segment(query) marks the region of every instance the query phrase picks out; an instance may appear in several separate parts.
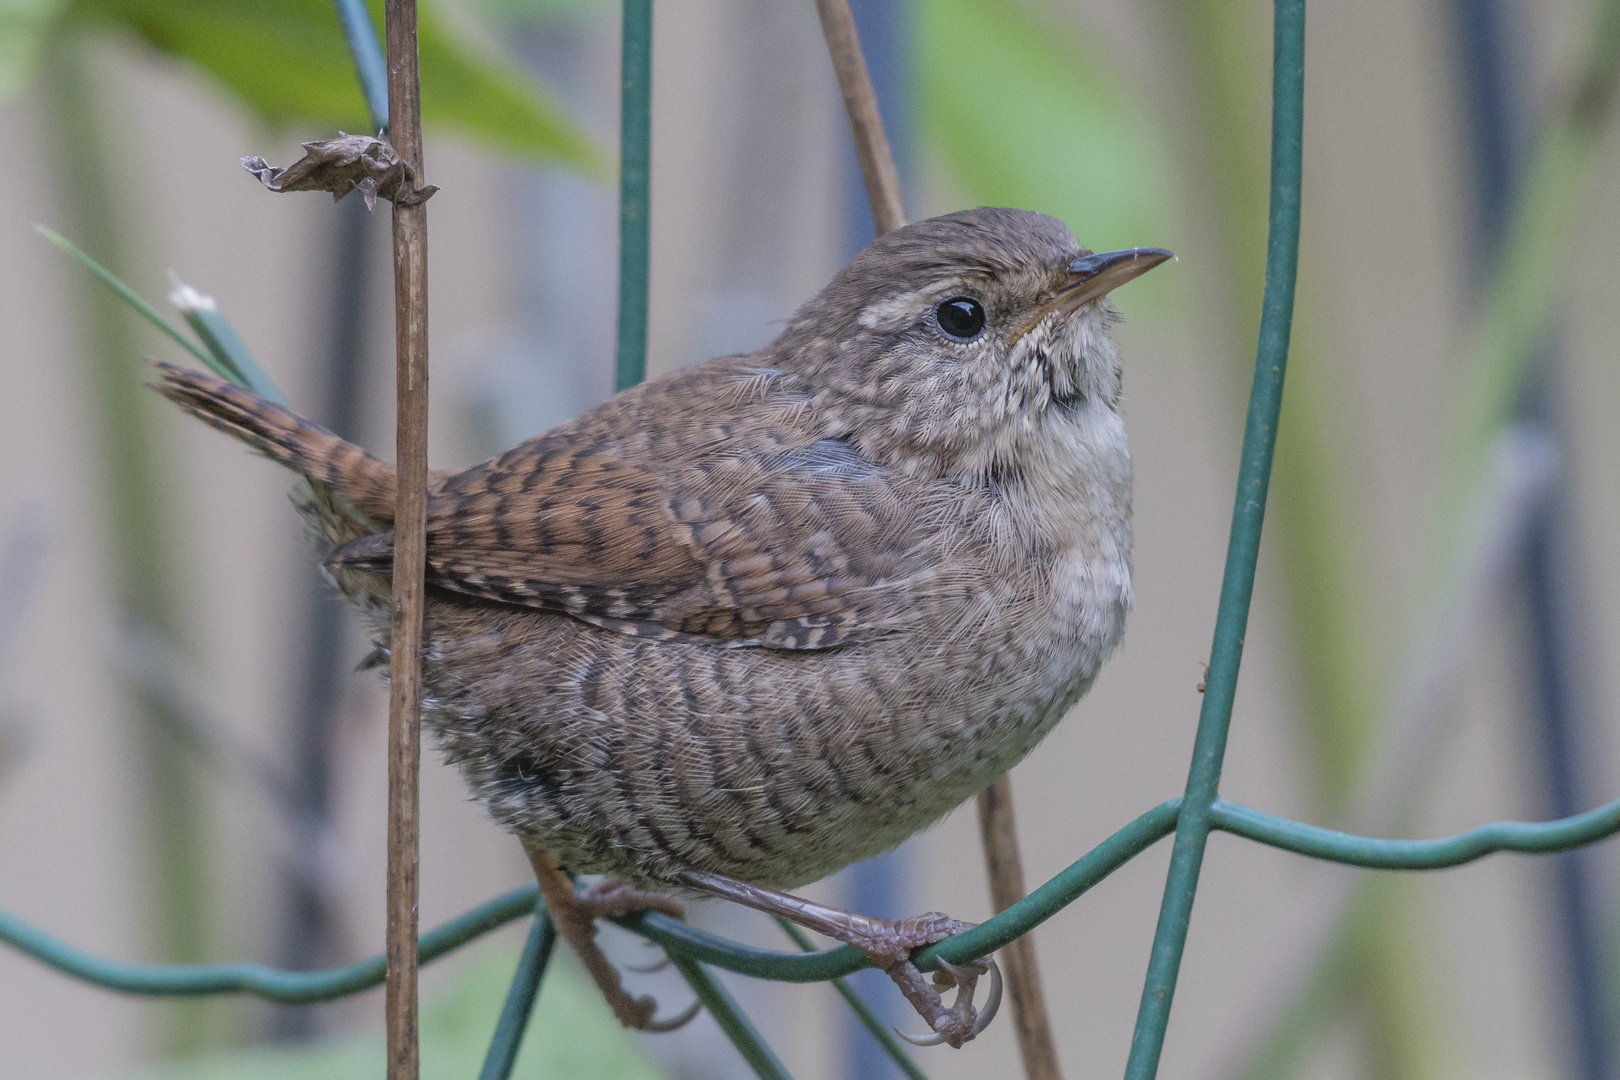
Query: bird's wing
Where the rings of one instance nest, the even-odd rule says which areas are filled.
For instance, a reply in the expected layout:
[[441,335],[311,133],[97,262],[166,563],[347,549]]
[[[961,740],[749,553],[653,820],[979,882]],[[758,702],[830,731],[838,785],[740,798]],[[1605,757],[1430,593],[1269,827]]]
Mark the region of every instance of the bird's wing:
[[[504,603],[565,612],[597,625],[637,635],[784,649],[826,649],[895,629],[906,617],[905,593],[931,572],[925,553],[939,535],[924,483],[873,465],[842,440],[824,439],[797,447],[760,439],[751,450],[727,444],[676,460],[629,461],[616,447],[560,432],[541,437],[439,485],[429,501],[427,579],[431,585]],[[352,569],[385,570],[392,561],[392,534],[381,534],[340,548],[331,561]]]

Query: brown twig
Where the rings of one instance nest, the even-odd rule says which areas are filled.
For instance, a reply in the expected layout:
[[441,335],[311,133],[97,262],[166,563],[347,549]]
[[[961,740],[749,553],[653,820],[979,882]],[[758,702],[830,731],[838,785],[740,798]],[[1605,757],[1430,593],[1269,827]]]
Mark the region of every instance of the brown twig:
[[[1040,981],[1036,956],[1031,938],[1026,935],[1003,947],[1002,954],[1020,1052],[1028,1080],[1062,1080]],[[999,913],[1025,897],[1024,885],[1009,778],[1005,774],[979,796],[978,805],[982,841],[985,852],[994,913]]]
[[[419,803],[422,614],[424,600],[428,360],[426,206],[419,202],[392,208],[392,226],[396,313],[397,481],[390,649],[389,778],[386,963],[387,1080],[416,1080],[419,1070],[417,1019]],[[385,0],[385,18],[390,134],[393,146],[419,185],[423,180],[416,0]]]
[[856,30],[848,0],[817,0],[817,9],[854,139],[871,207],[876,232],[880,235],[906,224],[898,176]]
[[[898,176],[848,0],[817,0],[818,12],[853,135],[877,233],[881,235],[906,224]],[[1061,1080],[1032,942],[1026,935],[1004,948],[1006,976],[1021,1054],[1028,1080]],[[1020,854],[1014,825],[1010,781],[1004,775],[978,797],[978,807],[993,903],[997,913],[1023,898],[1024,889]]]

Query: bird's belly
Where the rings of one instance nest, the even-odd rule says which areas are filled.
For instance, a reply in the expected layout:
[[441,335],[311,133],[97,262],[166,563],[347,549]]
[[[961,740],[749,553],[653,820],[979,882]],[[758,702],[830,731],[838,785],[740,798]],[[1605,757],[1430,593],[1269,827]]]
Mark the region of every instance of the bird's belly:
[[954,639],[900,634],[844,649],[816,653],[718,648],[683,642],[650,642],[544,613],[445,600],[429,608],[426,720],[446,752],[499,822],[545,847],[568,868],[655,883],[691,867],[780,887],[793,887],[890,849],[976,793],[1027,754],[1089,685],[1103,656],[1054,601],[1049,617],[1017,621],[984,618]]

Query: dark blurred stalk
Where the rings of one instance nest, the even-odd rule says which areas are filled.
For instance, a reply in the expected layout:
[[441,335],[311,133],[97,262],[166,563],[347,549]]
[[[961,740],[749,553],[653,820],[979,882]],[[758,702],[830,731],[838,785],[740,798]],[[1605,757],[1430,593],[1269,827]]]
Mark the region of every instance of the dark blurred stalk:
[[[334,915],[322,876],[324,844],[331,826],[333,732],[347,672],[352,665],[344,649],[347,625],[344,604],[320,574],[312,572],[302,634],[304,680],[290,737],[298,825],[288,881],[280,965],[293,970],[306,970],[331,961],[334,944]],[[334,206],[335,226],[330,231],[332,278],[326,289],[325,378],[321,415],[324,424],[342,437],[357,442],[363,392],[366,295],[373,269],[367,240],[372,228],[371,214],[360,199],[348,199]],[[316,1031],[316,1012],[306,1008],[283,1009],[277,1016],[276,1033],[284,1037],[307,1037]]]
[[[75,275],[85,336],[80,346],[104,499],[105,544],[121,613],[176,641],[175,587],[179,580],[174,546],[182,535],[160,466],[141,351],[124,308],[82,275]],[[137,724],[133,737],[143,809],[145,901],[154,952],[165,961],[194,964],[209,959],[213,922],[203,800],[198,777],[179,735],[181,726],[165,716],[163,703],[132,688]],[[128,266],[116,218],[121,192],[113,191],[113,157],[103,124],[105,103],[117,98],[91,78],[79,41],[58,35],[40,67],[52,179],[76,241],[120,275]],[[200,999],[169,1004],[159,1043],[167,1054],[191,1054],[219,1041],[212,1005]]]
[[[1293,660],[1299,675],[1323,813],[1331,818],[1343,814],[1374,739],[1386,678],[1372,647],[1387,636],[1369,611],[1367,535],[1360,525],[1342,401],[1332,384],[1317,275],[1312,273],[1313,230],[1307,217],[1302,234],[1302,263],[1287,386],[1278,436],[1266,545],[1283,572]],[[1225,314],[1234,374],[1244,367],[1257,327],[1266,242],[1267,74],[1270,68],[1263,8],[1212,0],[1180,0],[1173,7],[1187,64],[1185,139],[1194,156],[1188,174],[1207,178],[1205,199],[1225,272],[1212,278],[1223,291],[1215,300]],[[1346,966],[1312,986],[1326,996],[1296,1008],[1296,1022],[1277,1032],[1293,1050],[1274,1045],[1249,1072],[1250,1077],[1291,1075],[1311,1036],[1306,1029],[1336,1012],[1345,992],[1361,998],[1370,1058],[1389,1080],[1427,1080],[1453,1058],[1432,1001],[1423,993],[1425,950],[1392,893],[1371,904],[1383,918],[1356,918],[1357,944],[1335,954]],[[1392,882],[1379,882],[1375,892],[1400,888]]]
[[[1584,733],[1578,672],[1585,669],[1579,643],[1587,639],[1571,586],[1579,580],[1569,523],[1571,510],[1567,480],[1545,499],[1530,531],[1524,559],[1524,625],[1528,694],[1548,797],[1545,812],[1550,817],[1566,817],[1589,807],[1579,763]],[[1475,210],[1472,266],[1491,266],[1498,260],[1523,165],[1525,86],[1510,48],[1508,25],[1514,13],[1505,0],[1453,0],[1459,83],[1468,124]],[[1568,1029],[1561,1041],[1579,1080],[1614,1080],[1613,1050],[1601,968],[1603,960],[1590,853],[1573,851],[1549,859],[1555,895],[1556,931],[1563,956],[1564,998]],[[1569,454],[1557,399],[1560,387],[1557,338],[1549,327],[1549,341],[1536,348],[1535,367],[1527,373],[1519,407],[1520,418],[1540,424]]]
[[[1563,817],[1591,808],[1581,765],[1588,728],[1581,713],[1583,681],[1577,673],[1590,669],[1580,645],[1588,639],[1573,587],[1581,578],[1574,553],[1567,480],[1555,486],[1529,536],[1524,568],[1526,668],[1531,708],[1547,792],[1546,816]],[[1560,1040],[1579,1080],[1612,1080],[1616,1077],[1610,1006],[1604,975],[1605,944],[1599,932],[1598,896],[1591,852],[1580,849],[1551,857],[1546,868],[1552,874],[1559,943],[1562,953],[1568,1028]],[[1558,411],[1545,398],[1558,383],[1555,359],[1550,359],[1527,393],[1525,415],[1546,422],[1562,443]]]
[[[886,135],[903,186],[913,171],[910,166],[910,116],[905,48],[909,10],[908,0],[853,0],[850,6]],[[906,914],[907,853],[903,849],[851,866],[845,873],[845,902],[850,910],[895,919]],[[840,138],[842,163],[840,187],[845,235],[844,262],[853,257],[875,238],[876,231],[864,176],[851,139],[844,133]],[[853,1011],[840,1017],[844,1044],[844,1075],[850,1080],[901,1080],[902,1071]],[[851,975],[846,982],[890,1028],[907,1023],[910,1010],[900,1008],[901,997],[893,993],[890,981],[880,972],[870,968]]]
[[[1477,500],[1496,438],[1513,413],[1530,359],[1554,309],[1570,244],[1579,230],[1583,200],[1594,178],[1620,72],[1620,0],[1592,0],[1589,26],[1575,44],[1573,80],[1554,100],[1537,134],[1499,239],[1501,256],[1490,269],[1471,321],[1459,399],[1445,445],[1448,459],[1429,526],[1429,555],[1414,592],[1431,605],[1453,578],[1470,541],[1468,508]],[[1406,883],[1385,878],[1363,889],[1343,947],[1331,950],[1329,967],[1314,974],[1302,1000],[1268,1026],[1245,1077],[1294,1075],[1304,1054],[1352,994],[1360,1000],[1372,1070],[1377,1076],[1418,1077],[1455,1074],[1463,1065],[1462,1047],[1443,1024],[1442,983],[1433,975],[1429,950],[1398,902]],[[1258,58],[1246,55],[1248,42],[1264,40],[1254,28],[1239,25],[1242,10],[1204,0],[1182,0],[1183,32],[1194,80],[1189,111],[1199,124],[1187,141],[1206,145],[1226,259],[1239,267],[1224,281],[1247,286],[1252,258],[1244,247],[1257,188],[1245,169],[1257,138],[1244,119],[1262,113],[1242,75]],[[1285,407],[1278,453],[1279,517],[1272,535],[1287,572],[1303,664],[1309,705],[1328,704],[1312,732],[1322,752],[1324,788],[1346,790],[1338,775],[1357,783],[1361,753],[1349,754],[1371,732],[1338,694],[1316,695],[1347,680],[1318,681],[1322,666],[1353,660],[1324,649],[1333,638],[1312,630],[1311,608],[1333,613],[1321,600],[1353,594],[1358,578],[1342,560],[1335,569],[1322,553],[1342,549],[1350,521],[1314,555],[1329,577],[1314,583],[1298,569],[1310,563],[1310,529],[1296,529],[1290,475],[1311,460],[1292,451],[1297,442],[1316,443],[1336,418],[1330,402],[1310,393]],[[1311,386],[1309,274],[1302,276],[1302,305],[1296,319],[1295,361],[1303,377],[1289,391]],[[1389,629],[1355,617],[1337,632],[1352,642],[1381,640]],[[1318,479],[1317,496],[1346,490]],[[1341,735],[1359,723],[1363,731],[1351,741]],[[1339,619],[1355,613],[1353,605],[1340,608]],[[1383,684],[1369,680],[1364,692]]]

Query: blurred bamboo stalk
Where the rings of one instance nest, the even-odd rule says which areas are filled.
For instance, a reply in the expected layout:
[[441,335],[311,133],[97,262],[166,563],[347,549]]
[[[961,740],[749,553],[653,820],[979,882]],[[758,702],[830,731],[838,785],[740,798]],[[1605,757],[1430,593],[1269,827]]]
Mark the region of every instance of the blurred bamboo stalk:
[[[1562,259],[1575,234],[1620,72],[1620,0],[1601,0],[1592,13],[1593,32],[1580,37],[1586,53],[1525,174],[1498,268],[1477,310],[1468,340],[1469,363],[1423,569],[1419,610],[1430,610],[1460,576],[1472,506],[1482,495],[1494,438],[1511,414],[1536,335],[1543,332],[1560,286]],[[1280,431],[1276,531],[1288,584],[1299,657],[1328,808],[1344,816],[1373,745],[1374,689],[1388,681],[1378,677],[1364,644],[1377,638],[1358,595],[1360,575],[1347,547],[1356,536],[1351,507],[1332,493],[1347,491],[1332,462],[1336,413],[1312,356],[1321,320],[1302,293],[1293,384]],[[1466,1057],[1458,1039],[1445,1025],[1432,978],[1422,970],[1428,953],[1400,903],[1401,883],[1381,879],[1359,888],[1353,910],[1335,922],[1343,936],[1319,954],[1295,1001],[1276,1001],[1264,1037],[1252,1041],[1246,1080],[1291,1075],[1345,993],[1364,995],[1374,1057],[1393,1080],[1410,1080],[1458,1073]],[[1193,91],[1221,219],[1223,244],[1237,267],[1259,267],[1262,255],[1249,236],[1264,212],[1252,163],[1265,135],[1248,118],[1261,115],[1257,88],[1245,74],[1256,67],[1248,34],[1227,5],[1185,0],[1179,8],[1192,72]],[[1254,276],[1242,270],[1225,278],[1235,295]],[[1232,300],[1240,313],[1253,309],[1250,301]]]
[[[422,701],[421,663],[425,565],[428,392],[427,226],[425,201],[406,206],[395,204],[392,212],[396,335],[396,468],[395,541],[390,646],[389,777],[386,1016],[389,1080],[416,1080],[419,1073],[417,977],[418,957],[420,712]],[[385,21],[391,142],[420,187],[424,181],[415,0],[386,0]]]
[[[848,0],[817,0],[817,9],[853,137],[877,234],[881,235],[906,225],[899,177]],[[1003,949],[1009,995],[1016,1025],[1020,1052],[1028,1080],[1061,1080],[1032,941],[1025,936]],[[1010,780],[1005,774],[978,797],[978,811],[994,910],[998,913],[1024,897],[1022,864],[1014,823]]]
[[[107,543],[117,604],[123,615],[159,629],[167,641],[177,639],[174,509],[160,473],[154,427],[149,420],[140,347],[123,310],[87,284],[80,295],[82,322],[89,330],[80,347],[87,383],[87,400],[94,411]],[[146,917],[157,956],[176,963],[200,963],[209,959],[213,920],[205,825],[213,816],[204,811],[197,777],[163,702],[137,688],[135,698],[138,723],[133,735],[144,805],[141,827],[150,857],[135,860],[144,868]],[[117,225],[111,158],[100,111],[107,97],[98,95],[78,37],[57,34],[39,71],[54,180],[75,235],[114,268],[124,270],[124,246]],[[190,1055],[221,1042],[218,1006],[193,998],[171,1004],[160,1028],[159,1047],[167,1055]]]
[[[303,641],[302,682],[288,742],[297,810],[291,835],[294,865],[313,869],[321,865],[321,852],[329,843],[334,787],[332,763],[336,715],[353,657],[347,655],[348,627],[341,598],[318,576],[310,575],[300,635]],[[358,442],[359,416],[363,394],[367,324],[365,300],[374,266],[367,238],[371,231],[371,214],[358,199],[336,205],[337,224],[330,237],[331,280],[324,285],[327,304],[324,340],[326,386],[321,399],[324,424],[343,438]],[[335,944],[336,914],[332,890],[315,872],[288,875],[279,955],[282,966],[292,970],[309,970],[327,961]],[[312,1008],[284,1009],[276,1015],[275,1034],[282,1038],[310,1037],[317,1030],[321,1014]]]
[[[1411,653],[1394,706],[1381,730],[1380,743],[1348,816],[1348,830],[1365,835],[1397,835],[1407,830],[1451,732],[1456,698],[1490,607],[1507,589],[1524,552],[1536,515],[1548,498],[1558,467],[1558,453],[1546,432],[1522,424],[1498,439],[1490,487],[1471,516],[1473,542],[1463,561],[1464,571]],[[1334,867],[1296,907],[1308,914],[1301,924],[1282,932],[1289,945],[1257,1002],[1247,1009],[1250,1018],[1233,1025],[1233,1042],[1212,1063],[1209,1080],[1282,1075],[1291,1071],[1342,993],[1338,981],[1351,973],[1355,944],[1378,930],[1379,899],[1367,874],[1349,867]]]

